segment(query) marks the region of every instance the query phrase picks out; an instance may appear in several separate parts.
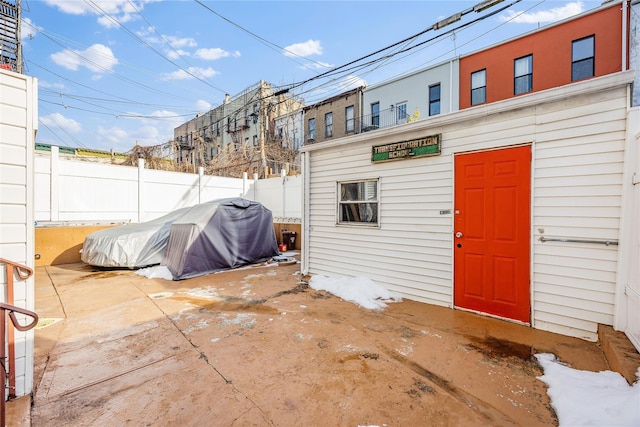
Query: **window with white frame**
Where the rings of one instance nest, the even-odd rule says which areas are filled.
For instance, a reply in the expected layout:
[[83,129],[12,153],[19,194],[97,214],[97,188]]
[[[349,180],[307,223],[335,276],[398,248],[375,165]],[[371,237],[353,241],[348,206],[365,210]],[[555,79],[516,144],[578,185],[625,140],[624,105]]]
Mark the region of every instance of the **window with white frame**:
[[429,86],[429,116],[432,116],[440,114],[441,96],[441,87],[440,83]]
[[481,104],[486,102],[486,68],[475,72],[471,74],[471,105],[476,105]]
[[375,103],[371,104],[371,125],[377,127],[379,126],[380,118],[380,108],[379,101]]
[[308,121],[308,135],[307,139],[310,140],[314,140],[315,138],[315,130],[316,132],[315,125],[315,118],[310,118]]
[[338,182],[338,224],[357,224],[375,226],[379,226],[379,206],[378,179]]
[[325,137],[331,137],[333,134],[332,128],[333,124],[333,116],[332,112],[330,112],[325,114]]
[[572,42],[572,81],[575,81],[595,76],[594,46],[595,44],[595,36],[592,35]]
[[532,76],[533,68],[532,70],[533,55],[528,55],[514,60],[514,95],[526,93],[532,91]]
[[404,103],[400,103],[396,104],[396,122],[399,123],[405,123],[407,119],[407,106],[406,102],[402,102]]
[[345,131],[348,132],[353,132],[355,129],[355,122],[354,107],[353,105],[345,108]]

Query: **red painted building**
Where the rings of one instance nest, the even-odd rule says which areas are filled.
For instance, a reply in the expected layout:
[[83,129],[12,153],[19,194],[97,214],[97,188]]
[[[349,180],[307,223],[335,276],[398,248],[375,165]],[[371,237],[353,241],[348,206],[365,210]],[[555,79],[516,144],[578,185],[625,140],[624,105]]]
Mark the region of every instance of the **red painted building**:
[[[524,94],[562,86],[577,81],[623,71],[623,21],[629,22],[629,8],[624,8],[624,2],[616,1],[574,18],[569,19],[469,55],[460,58],[460,93],[459,108],[463,109],[482,104],[503,100]],[[628,41],[624,45],[628,52]]]

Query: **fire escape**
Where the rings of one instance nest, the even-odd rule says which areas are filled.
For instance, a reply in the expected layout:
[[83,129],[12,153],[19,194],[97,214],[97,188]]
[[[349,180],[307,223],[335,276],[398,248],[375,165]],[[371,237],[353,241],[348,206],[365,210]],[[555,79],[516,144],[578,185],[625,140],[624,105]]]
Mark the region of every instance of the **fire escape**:
[[20,23],[21,9],[20,5],[21,1],[13,2],[4,0],[0,0],[0,68],[14,71],[19,73],[23,73],[23,66],[20,39]]

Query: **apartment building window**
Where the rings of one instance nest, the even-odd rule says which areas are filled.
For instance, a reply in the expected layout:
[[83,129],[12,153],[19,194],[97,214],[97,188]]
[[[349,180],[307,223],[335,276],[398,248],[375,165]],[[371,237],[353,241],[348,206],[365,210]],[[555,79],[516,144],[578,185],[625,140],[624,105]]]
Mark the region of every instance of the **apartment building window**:
[[525,93],[532,91],[532,73],[533,71],[532,66],[533,58],[531,54],[514,60],[514,95]]
[[371,104],[371,125],[377,127],[379,126],[380,116],[380,108],[379,101],[375,103]]
[[218,122],[220,121],[216,122],[216,136],[219,136],[220,134],[220,122]]
[[407,118],[407,104],[405,103],[400,103],[396,105],[396,119],[397,123],[402,123],[406,122]]
[[315,128],[316,123],[315,122],[315,118],[310,118],[308,121],[308,140],[314,140],[315,138],[315,133],[316,129]]
[[258,137],[257,135],[253,135],[253,147],[258,147]]
[[440,83],[429,86],[429,116],[439,115],[441,111],[441,87]]
[[486,102],[486,68],[475,72],[471,74],[471,105],[476,105],[481,104]]
[[331,137],[333,133],[332,130],[333,120],[333,116],[332,112],[330,112],[325,114],[325,137]]
[[593,77],[595,73],[594,49],[595,45],[595,36],[592,35],[572,42],[572,81],[575,81],[587,78]]
[[367,180],[344,182],[338,182],[338,224],[357,224],[374,226],[378,226],[378,208],[379,204],[378,183],[378,178],[371,180]]
[[353,132],[355,129],[355,123],[354,106],[349,106],[345,108],[345,131],[348,132]]

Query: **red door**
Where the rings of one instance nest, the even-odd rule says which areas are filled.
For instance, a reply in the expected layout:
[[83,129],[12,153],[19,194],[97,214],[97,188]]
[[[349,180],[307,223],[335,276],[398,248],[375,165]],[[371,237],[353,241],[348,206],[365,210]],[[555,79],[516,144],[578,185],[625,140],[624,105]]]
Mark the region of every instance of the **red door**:
[[524,322],[530,322],[530,186],[531,154],[530,145],[455,156],[454,261],[454,302],[455,306]]

